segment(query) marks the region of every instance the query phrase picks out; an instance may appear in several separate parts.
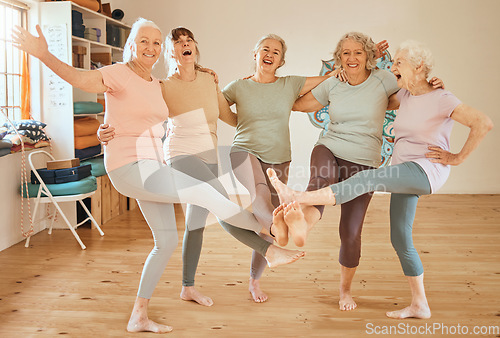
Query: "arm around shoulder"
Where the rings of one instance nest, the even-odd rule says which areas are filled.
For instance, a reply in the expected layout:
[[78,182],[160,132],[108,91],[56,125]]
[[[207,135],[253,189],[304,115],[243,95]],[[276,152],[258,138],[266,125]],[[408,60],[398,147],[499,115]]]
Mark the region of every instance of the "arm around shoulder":
[[324,107],[314,96],[311,92],[309,92],[296,100],[292,108],[293,111],[310,112],[316,111],[319,110]]
[[219,115],[219,119],[223,121],[229,125],[235,127],[237,126],[237,114],[236,114],[231,110],[228,102],[222,93],[220,91],[216,94],[218,95]]

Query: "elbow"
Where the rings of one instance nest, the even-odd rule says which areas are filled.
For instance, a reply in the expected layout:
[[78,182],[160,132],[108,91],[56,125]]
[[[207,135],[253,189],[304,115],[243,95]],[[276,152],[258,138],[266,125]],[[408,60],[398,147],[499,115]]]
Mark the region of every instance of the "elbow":
[[292,109],[293,111],[302,112],[310,112],[313,110],[308,109],[308,107],[300,102],[295,102],[293,106],[292,105]]
[[488,116],[487,119],[487,120],[485,124],[486,128],[487,133],[488,132],[493,129],[494,125],[492,121]]
[[486,135],[494,126],[494,125],[492,121],[488,116],[484,115],[484,116],[471,126],[471,129],[475,129],[478,132],[483,135]]

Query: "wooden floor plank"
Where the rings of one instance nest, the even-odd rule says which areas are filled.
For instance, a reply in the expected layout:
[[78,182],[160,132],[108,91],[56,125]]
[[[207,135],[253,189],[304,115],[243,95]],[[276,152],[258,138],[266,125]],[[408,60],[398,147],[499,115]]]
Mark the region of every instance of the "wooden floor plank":
[[[307,257],[293,264],[266,270],[261,282],[271,299],[262,305],[252,302],[247,287],[250,257],[250,250],[226,234],[219,226],[211,225],[206,228],[203,249],[196,278],[197,289],[214,299],[215,305],[209,308],[178,299],[181,285],[181,245],[176,249],[151,301],[150,318],[175,327],[171,337],[366,337],[370,327],[387,328],[401,324],[413,326],[431,325],[466,326],[471,330],[475,325],[500,326],[500,195],[436,195],[421,197],[414,227],[414,242],[424,264],[426,286],[433,317],[428,320],[412,320],[396,321],[385,317],[385,312],[407,306],[410,300],[409,289],[389,239],[388,195],[376,195],[370,205],[363,232],[362,260],[353,284],[353,292],[359,309],[345,313],[338,310],[338,228],[339,208],[327,207],[324,217],[311,234],[305,247]],[[24,248],[24,242],[0,252],[0,337],[21,337],[67,335],[73,337],[128,337],[125,327],[134,301],[144,260],[152,246],[151,234],[137,207],[106,223],[104,238],[95,229],[80,227],[78,231],[88,250],[82,251],[68,230],[55,230],[51,236],[44,231],[32,237],[30,248]],[[177,220],[180,244],[184,229],[182,211],[178,208]],[[490,337],[500,337],[500,333],[490,332]],[[211,215],[209,224],[216,220]]]

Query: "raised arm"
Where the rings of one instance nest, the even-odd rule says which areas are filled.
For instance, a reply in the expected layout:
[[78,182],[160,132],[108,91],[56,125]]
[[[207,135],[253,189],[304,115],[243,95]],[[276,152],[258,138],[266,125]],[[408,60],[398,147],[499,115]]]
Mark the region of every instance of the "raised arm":
[[96,70],[89,71],[79,70],[61,61],[49,52],[46,40],[39,25],[35,27],[38,33],[37,38],[22,27],[16,26],[13,31],[13,40],[16,47],[37,58],[61,78],[73,86],[88,92],[97,93],[104,93],[108,88],[104,85],[102,76],[100,72]]
[[470,131],[467,139],[459,153],[455,154],[434,146],[428,146],[430,152],[426,154],[426,158],[431,158],[432,162],[445,164],[446,165],[457,165],[462,163],[480,143],[488,132],[493,128],[493,124],[490,118],[480,111],[465,104],[459,104],[451,114],[452,119],[470,128]]
[[220,119],[229,125],[235,127],[237,126],[237,114],[236,114],[231,110],[227,100],[225,98],[221,91],[218,91],[218,95],[219,113],[219,119]]
[[321,103],[317,101],[313,94],[310,92],[297,99],[295,102],[292,108],[292,110],[296,111],[307,112],[313,112],[318,110],[324,107]]

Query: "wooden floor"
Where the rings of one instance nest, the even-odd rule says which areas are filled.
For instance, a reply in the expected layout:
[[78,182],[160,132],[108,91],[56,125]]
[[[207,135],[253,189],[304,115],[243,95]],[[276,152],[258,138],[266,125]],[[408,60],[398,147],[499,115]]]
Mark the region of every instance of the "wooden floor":
[[[435,195],[421,198],[414,227],[415,244],[424,264],[427,293],[433,315],[429,320],[392,320],[385,317],[385,311],[402,308],[410,303],[409,289],[389,240],[388,213],[388,195],[376,195],[370,207],[363,231],[363,257],[353,284],[353,291],[359,307],[353,312],[340,312],[337,307],[339,274],[337,261],[339,248],[338,227],[339,208],[328,207],[322,220],[311,234],[305,248],[308,256],[293,264],[266,271],[261,282],[271,299],[263,304],[253,303],[247,290],[250,250],[229,236],[217,225],[208,226],[196,281],[197,288],[214,299],[215,305],[209,308],[178,299],[181,286],[181,246],[177,248],[152,298],[150,309],[150,318],[175,327],[169,337],[360,337],[395,329],[400,333],[414,333],[427,327],[447,326],[450,334],[460,325],[460,330],[466,327],[471,334],[475,326],[485,326],[482,333],[500,327],[500,195]],[[106,236],[101,238],[96,230],[81,227],[78,231],[88,250],[82,251],[68,230],[56,230],[51,236],[45,231],[33,236],[30,249],[20,243],[0,253],[0,337],[19,337],[67,335],[73,337],[115,337],[138,336],[126,333],[125,328],[137,289],[142,265],[152,245],[151,234],[137,209],[114,219],[103,227]],[[183,233],[183,215],[178,213],[179,240]],[[447,336],[444,328],[433,332],[437,336]],[[500,332],[491,331],[487,336],[500,337]]]

